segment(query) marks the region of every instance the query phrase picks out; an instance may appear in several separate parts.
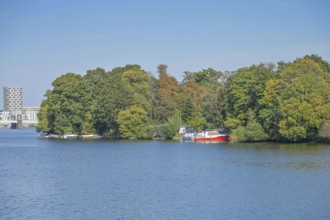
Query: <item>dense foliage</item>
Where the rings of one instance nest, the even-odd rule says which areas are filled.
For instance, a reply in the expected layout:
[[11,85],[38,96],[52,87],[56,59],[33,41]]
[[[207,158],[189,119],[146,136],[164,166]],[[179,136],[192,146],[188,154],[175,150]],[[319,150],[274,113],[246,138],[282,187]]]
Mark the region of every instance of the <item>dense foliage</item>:
[[163,64],[158,66],[158,78],[154,77],[145,71],[138,65],[128,65],[108,71],[100,68],[93,70],[88,70],[84,76],[72,73],[68,73],[57,78],[52,83],[53,89],[46,92],[39,114],[38,130],[58,134],[72,133],[79,134],[98,134],[126,138],[172,138],[183,123],[198,130],[209,128],[225,128],[230,130],[232,141],[262,141],[269,140],[297,142],[322,138],[329,138],[330,110],[330,64],[318,56],[312,54],[288,63],[280,62],[276,65],[272,64],[262,64],[241,68],[233,72],[222,72],[210,68],[195,72],[185,72],[181,83],[167,72],[167,66]]

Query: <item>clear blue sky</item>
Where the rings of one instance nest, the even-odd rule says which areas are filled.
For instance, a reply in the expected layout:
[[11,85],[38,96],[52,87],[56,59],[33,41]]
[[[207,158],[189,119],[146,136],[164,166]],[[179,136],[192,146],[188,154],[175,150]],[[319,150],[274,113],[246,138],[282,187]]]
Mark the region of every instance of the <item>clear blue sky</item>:
[[[179,0],[93,0],[89,1],[81,0],[0,0],[0,87],[9,86],[23,86],[24,106],[39,105],[46,90],[51,88],[51,82],[57,77],[68,72],[85,74],[86,70],[101,67],[107,70],[128,64],[139,64],[144,69],[156,75],[157,64],[167,64],[169,73],[181,81],[184,70],[198,71],[209,67],[223,71],[265,62],[292,61],[296,58],[309,54],[317,54],[329,62],[330,58],[330,1],[326,0]],[[0,110],[3,108],[3,98],[1,94]]]

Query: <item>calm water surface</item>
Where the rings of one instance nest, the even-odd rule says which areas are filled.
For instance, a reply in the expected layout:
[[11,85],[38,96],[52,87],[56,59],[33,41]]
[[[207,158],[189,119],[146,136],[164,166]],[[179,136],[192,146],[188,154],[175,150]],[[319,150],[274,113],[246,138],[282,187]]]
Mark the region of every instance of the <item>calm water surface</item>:
[[330,219],[330,145],[286,144],[207,144],[168,142],[143,142],[111,141],[45,140],[39,139],[33,129],[14,130],[0,129],[0,219]]

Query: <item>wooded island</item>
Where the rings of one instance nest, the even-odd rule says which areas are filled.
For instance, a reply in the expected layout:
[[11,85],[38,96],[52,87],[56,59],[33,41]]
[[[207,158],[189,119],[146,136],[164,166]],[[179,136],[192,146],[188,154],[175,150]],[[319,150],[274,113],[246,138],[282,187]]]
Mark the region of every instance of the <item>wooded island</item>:
[[158,66],[158,79],[145,71],[138,65],[128,65],[107,71],[101,68],[93,70],[88,70],[84,76],[72,73],[68,73],[57,78],[52,83],[53,89],[46,92],[39,114],[38,131],[61,135],[66,133],[79,134],[91,134],[108,135],[126,138],[148,139],[155,138],[171,139],[183,124],[199,130],[207,128],[223,128],[230,131],[230,140],[235,141],[285,141],[296,142],[317,140],[330,137],[330,64],[317,55],[308,55],[303,58],[299,58],[292,62],[279,62],[275,64],[261,64],[248,67],[240,68],[232,72],[222,72],[210,68],[195,72],[186,71],[181,82],[167,72],[167,66],[163,64]]

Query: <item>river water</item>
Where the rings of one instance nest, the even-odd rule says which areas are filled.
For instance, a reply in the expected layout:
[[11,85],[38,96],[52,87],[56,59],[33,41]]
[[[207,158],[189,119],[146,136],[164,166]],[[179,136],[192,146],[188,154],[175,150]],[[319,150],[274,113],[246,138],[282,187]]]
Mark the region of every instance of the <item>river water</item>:
[[110,141],[48,140],[40,139],[33,129],[12,130],[0,129],[0,219],[207,219],[330,219],[330,145],[292,144],[212,144],[142,141]]

